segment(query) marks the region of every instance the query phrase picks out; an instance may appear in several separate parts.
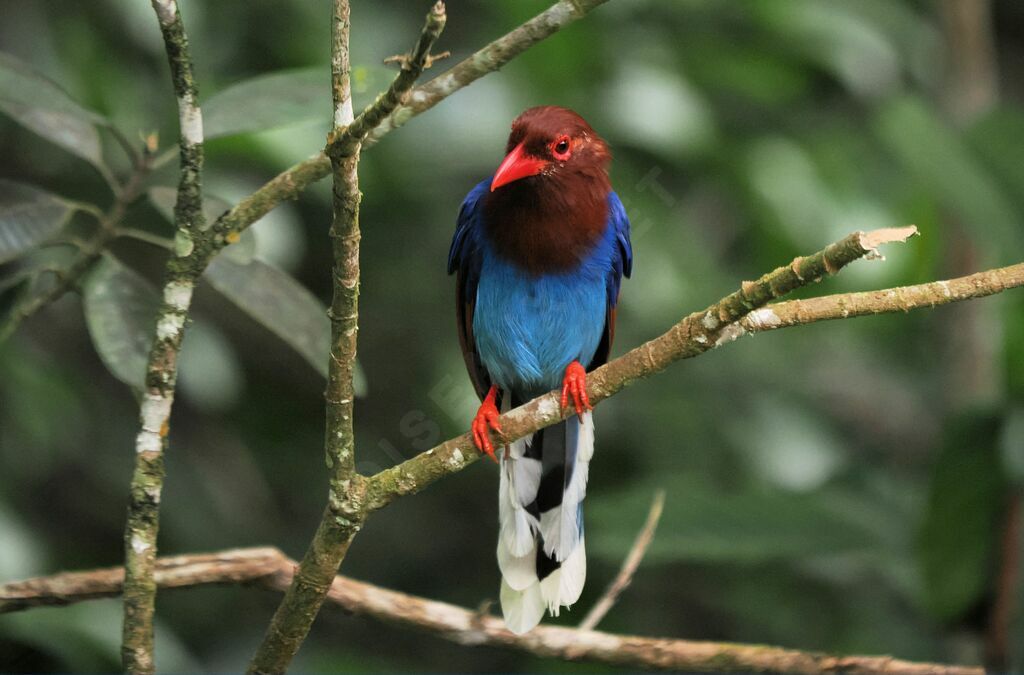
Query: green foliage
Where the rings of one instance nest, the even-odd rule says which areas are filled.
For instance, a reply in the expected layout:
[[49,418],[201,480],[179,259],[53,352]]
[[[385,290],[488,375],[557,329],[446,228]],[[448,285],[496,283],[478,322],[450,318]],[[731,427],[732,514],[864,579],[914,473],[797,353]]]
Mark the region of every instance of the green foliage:
[[244,133],[251,133],[314,120],[324,123],[324,129],[331,116],[330,72],[322,68],[265,74],[232,85],[203,101],[204,135],[208,139]]
[[1008,497],[1006,477],[998,446],[1002,417],[989,413],[969,413],[951,421],[946,430],[930,483],[928,503],[918,541],[920,562],[924,583],[924,603],[928,610],[939,619],[950,620],[961,616],[990,591],[989,585],[996,572],[995,555],[1001,531],[1002,510]]
[[51,238],[66,224],[76,209],[75,205],[55,195],[33,186],[13,181],[0,179],[0,263],[4,263],[29,251]]
[[325,308],[312,294],[284,272],[270,264],[255,259],[243,264],[221,257],[213,262],[204,276],[215,289],[240,307],[255,320],[271,331],[299,353],[313,367],[325,377],[327,370],[327,356],[330,346],[330,328]]
[[83,108],[66,94],[58,85],[11,55],[0,52],[0,110],[31,131],[97,166],[104,166],[100,136],[95,126],[107,123],[103,118]]
[[[663,520],[670,525],[659,532],[647,555],[652,562],[684,561],[690,562],[752,564],[878,550],[882,545],[876,535],[857,519],[858,513],[846,503],[840,508],[829,502],[829,493],[797,493],[765,489],[746,489],[733,493],[692,476],[667,475],[662,478],[668,495]],[[593,495],[593,507],[588,510],[588,518],[601,525],[588,531],[588,542],[594,551],[614,563],[627,552],[650,501],[650,493],[635,487],[615,495]]]
[[144,387],[145,369],[159,307],[159,295],[149,282],[110,255],[102,257],[85,278],[83,285],[83,304],[87,323],[94,347],[109,370],[115,377],[140,393]]

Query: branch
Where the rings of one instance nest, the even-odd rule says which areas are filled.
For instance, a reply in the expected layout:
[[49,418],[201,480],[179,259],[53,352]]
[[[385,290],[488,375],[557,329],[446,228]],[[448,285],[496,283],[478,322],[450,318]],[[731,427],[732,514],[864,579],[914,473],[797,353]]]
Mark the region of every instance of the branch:
[[325,454],[329,475],[329,500],[314,538],[249,667],[251,673],[276,673],[285,671],[307,635],[350,544],[361,526],[366,510],[362,507],[363,481],[355,472],[355,447],[353,426],[354,374],[358,327],[358,301],[360,280],[359,251],[360,234],[358,165],[362,140],[403,100],[426,65],[430,49],[443,29],[446,19],[444,2],[437,2],[428,14],[421,35],[408,61],[390,87],[356,118],[352,120],[349,53],[350,8],[348,0],[335,0],[332,33],[332,84],[335,127],[327,144],[333,171],[333,222],[330,231],[334,258],[332,303],[329,313],[331,324],[331,347],[325,396],[326,408]]
[[371,133],[365,145],[371,145],[391,131],[403,125],[416,115],[430,109],[452,94],[487,74],[498,69],[529,48],[585,15],[609,0],[560,0],[544,11],[510,32],[479,50],[452,68],[412,92],[408,102],[395,109],[386,120]]
[[[856,675],[883,673],[894,675],[982,675],[982,668],[910,662],[881,656],[834,656],[768,646],[640,637],[542,625],[519,637],[507,631],[499,618],[444,603],[392,591],[336,575],[330,582],[327,599],[347,612],[422,631],[462,645],[504,647],[543,657],[604,663],[645,670],[658,669],[694,672],[740,673],[745,672],[806,673],[839,672]],[[212,584],[247,584],[282,592],[291,585],[295,563],[275,548],[255,548],[158,559],[155,579],[164,590]],[[119,595],[123,576],[122,567],[90,571],[66,573],[0,585],[0,613],[44,606],[65,605],[86,600]]]
[[658,490],[654,497],[645,523],[623,563],[619,572],[598,601],[579,624],[579,629],[585,631],[593,630],[607,614],[614,605],[621,593],[629,586],[636,571],[654,537],[655,532],[663,510],[665,495],[664,490]]
[[166,446],[177,371],[176,364],[195,282],[205,265],[206,241],[202,208],[201,177],[203,158],[203,130],[187,37],[176,0],[152,0],[167,52],[179,113],[180,141],[180,175],[175,208],[176,250],[167,263],[162,304],[147,365],[144,393],[140,410],[140,431],[136,439],[135,465],[132,477],[124,537],[126,569],[122,642],[122,659],[125,670],[131,673],[154,673],[153,646],[153,617],[155,610],[156,583],[153,577],[159,521],[159,506],[164,474],[163,457]]
[[[403,62],[399,73],[387,91],[381,94],[353,121],[343,128],[338,122],[338,116],[336,111],[334,132],[329,136],[326,154],[333,158],[344,158],[354,153],[370,133],[376,129],[407,97],[415,82],[427,66],[431,48],[442,32],[446,21],[445,7],[442,1],[438,0],[428,14],[418,42]],[[346,94],[346,102],[351,105],[350,95]]]
[[[462,88],[490,73],[498,70],[524,51],[590,12],[608,0],[559,0],[546,10],[474,53],[469,57],[423,85],[412,89],[405,103],[397,107],[368,136],[363,144],[364,148],[380,140],[384,135],[406,123],[409,119],[430,109]],[[319,153],[279,174],[218,218],[211,229],[215,232],[217,247],[224,247],[230,234],[240,232],[265,215],[284,200],[296,198],[310,185],[326,177],[332,169],[327,154]]]
[[843,294],[777,303],[751,313],[741,321],[731,338],[735,339],[749,333],[761,332],[818,322],[872,315],[905,312],[921,308],[930,308],[971,299],[981,298],[1024,285],[1024,262],[1013,265],[947,280],[881,290]]
[[[851,262],[863,257],[878,257],[877,247],[885,243],[904,240],[917,233],[916,227],[875,230],[869,233],[857,232],[811,256],[798,258],[753,282],[744,282],[739,290],[703,310],[687,316],[662,335],[587,374],[587,392],[594,405],[640,379],[661,371],[677,360],[694,357],[739,337],[745,330],[738,322],[754,310],[796,289],[834,274]],[[398,497],[418,492],[442,477],[460,471],[480,457],[469,434],[462,434],[372,477],[367,482],[367,506],[371,509],[382,508]],[[572,410],[560,409],[560,392],[554,391],[539,397],[501,416],[500,424],[504,432],[503,441],[511,441],[555,423],[572,414]]]
[[40,295],[31,295],[15,301],[0,329],[0,344],[4,343],[17,329],[21,323],[61,297],[76,286],[83,275],[88,271],[114,238],[119,236],[118,228],[129,206],[140,195],[143,183],[151,168],[152,155],[141,155],[126,183],[115,192],[114,201],[105,213],[97,213],[98,228],[87,241],[80,246],[77,254],[66,267],[46,270],[57,274],[57,282]]

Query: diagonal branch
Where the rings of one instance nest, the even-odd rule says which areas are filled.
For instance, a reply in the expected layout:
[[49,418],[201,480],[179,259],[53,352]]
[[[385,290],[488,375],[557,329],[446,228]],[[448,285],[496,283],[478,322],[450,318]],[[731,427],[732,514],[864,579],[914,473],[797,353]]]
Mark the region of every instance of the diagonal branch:
[[[338,123],[339,117],[336,108],[335,119],[335,129],[329,137],[326,154],[333,158],[343,158],[351,155],[363,142],[407,97],[415,82],[427,66],[431,48],[442,32],[446,21],[445,7],[443,1],[438,0],[428,14],[418,42],[408,56],[403,60],[401,70],[388,89],[382,93],[349,124],[343,128]],[[344,100],[351,106],[350,94]]]
[[154,671],[153,648],[153,617],[155,610],[156,583],[153,578],[159,521],[159,506],[164,474],[164,454],[177,374],[176,364],[195,282],[204,264],[195,265],[197,245],[205,240],[201,188],[203,157],[203,129],[187,36],[176,0],[151,0],[164,40],[179,110],[180,142],[180,176],[175,207],[176,247],[166,266],[162,305],[148,362],[140,414],[140,431],[136,440],[135,465],[131,485],[124,538],[126,568],[122,654],[124,668],[131,673],[150,673]]
[[[465,646],[494,646],[526,652],[543,657],[611,664],[642,670],[732,673],[755,672],[800,673],[840,672],[855,675],[882,673],[894,675],[982,675],[982,668],[910,662],[883,656],[839,656],[767,646],[616,635],[597,631],[540,625],[523,636],[508,632],[499,618],[470,611],[454,605],[413,596],[336,575],[330,582],[328,601],[348,612],[428,633]],[[282,592],[291,585],[295,563],[275,548],[252,548],[158,559],[155,576],[161,588],[168,589],[214,584],[247,584]],[[65,605],[91,599],[118,596],[124,571],[119,567],[80,572],[71,572],[0,585],[0,613],[44,606]]]
[[371,145],[391,131],[403,125],[414,116],[430,109],[452,94],[487,74],[498,69],[529,48],[585,15],[609,0],[560,0],[547,9],[502,37],[495,40],[455,66],[412,92],[408,102],[400,106],[379,126],[371,133],[364,146]]
[[[703,310],[687,316],[662,335],[636,348],[588,374],[587,389],[590,400],[595,404],[609,397],[638,380],[663,370],[675,361],[696,356],[738,337],[743,331],[740,321],[754,310],[794,290],[836,273],[846,265],[860,258],[878,256],[877,248],[882,244],[904,240],[918,231],[912,226],[855,233],[811,256],[798,258],[752,282],[743,282],[740,289]],[[479,458],[469,434],[462,434],[372,477],[367,482],[367,507],[378,510],[400,496],[416,493],[442,477],[460,471]],[[501,416],[500,421],[505,440],[511,441],[567,418],[573,411],[560,408],[560,394],[556,391],[543,395]]]
[[[449,96],[486,75],[498,70],[524,51],[582,17],[608,0],[559,0],[546,10],[477,51],[447,71],[411,91],[403,104],[394,109],[367,137],[362,147],[370,146],[391,131],[403,125],[411,118],[432,108]],[[225,246],[228,234],[240,232],[265,215],[283,201],[296,198],[310,185],[326,177],[331,172],[331,165],[326,153],[318,153],[279,174],[218,218],[212,228],[216,234],[217,246]]]
[[653,539],[663,510],[665,495],[665,490],[659,489],[655,494],[645,523],[634,542],[618,573],[599,600],[586,615],[579,625],[579,630],[593,630],[612,608],[620,595],[630,584],[635,573]]

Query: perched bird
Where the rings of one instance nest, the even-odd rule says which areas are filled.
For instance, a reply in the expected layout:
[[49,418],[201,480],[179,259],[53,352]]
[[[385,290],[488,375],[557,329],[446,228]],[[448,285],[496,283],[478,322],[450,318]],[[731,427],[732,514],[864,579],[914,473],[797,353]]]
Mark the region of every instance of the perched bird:
[[632,258],[628,219],[618,196],[612,191],[607,171],[611,156],[607,145],[577,113],[564,108],[547,106],[528,109],[513,121],[505,156],[493,176],[473,187],[462,204],[449,255],[448,273],[455,273],[458,334],[469,374],[482,403],[471,426],[476,446],[495,459],[491,430],[501,435],[498,414],[560,386],[563,409],[571,400],[578,415],[505,446],[500,461],[498,561],[502,576],[500,599],[507,627],[522,634],[538,624],[546,608],[553,616],[579,599],[587,572],[582,508],[594,439],[591,408],[586,391],[586,372],[606,363],[613,338],[621,278],[631,274]]

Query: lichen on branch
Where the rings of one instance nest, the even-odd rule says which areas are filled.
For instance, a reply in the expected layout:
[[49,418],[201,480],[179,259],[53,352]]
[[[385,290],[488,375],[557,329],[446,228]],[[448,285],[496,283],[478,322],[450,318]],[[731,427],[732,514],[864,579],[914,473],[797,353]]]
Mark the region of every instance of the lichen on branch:
[[155,669],[153,651],[156,584],[154,575],[159,525],[159,508],[164,476],[164,460],[177,375],[177,357],[180,350],[195,282],[206,263],[195,261],[210,254],[202,207],[203,130],[187,37],[177,0],[151,0],[164,41],[179,111],[180,155],[179,182],[175,207],[176,247],[166,266],[162,303],[148,360],[140,412],[140,430],[136,438],[135,464],[130,489],[124,537],[125,571],[122,640],[122,659],[125,670],[131,673],[152,673]]

